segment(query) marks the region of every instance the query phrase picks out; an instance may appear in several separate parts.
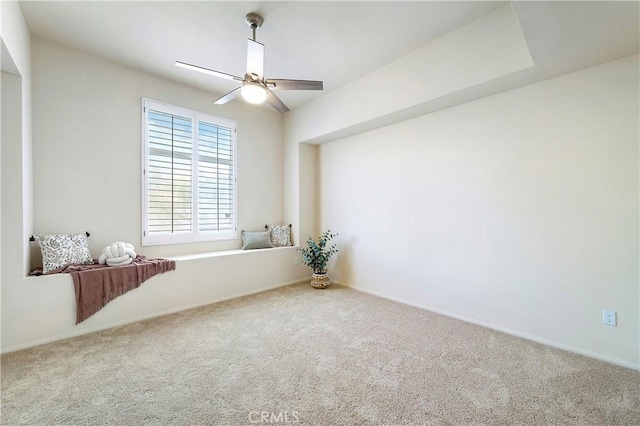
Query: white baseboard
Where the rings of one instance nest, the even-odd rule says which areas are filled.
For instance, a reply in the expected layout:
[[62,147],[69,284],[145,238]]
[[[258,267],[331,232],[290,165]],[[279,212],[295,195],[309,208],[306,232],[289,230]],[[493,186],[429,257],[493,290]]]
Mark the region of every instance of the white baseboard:
[[502,332],[511,335],[567,351],[635,370],[640,370],[640,363],[635,363],[592,351],[587,350],[537,336],[504,327],[467,317],[429,306],[417,303],[404,299],[391,296],[375,291],[356,286],[336,282],[335,284],[341,285],[359,291],[390,300],[422,309],[459,320]]
[[13,352],[68,339],[96,332],[121,326],[180,312],[200,307],[262,292],[298,283],[305,282],[300,280],[296,280],[271,286],[239,293],[229,296],[213,299],[205,302],[169,309],[119,321],[112,322],[96,326],[54,336],[23,343],[5,348],[1,348],[0,353],[3,354]]

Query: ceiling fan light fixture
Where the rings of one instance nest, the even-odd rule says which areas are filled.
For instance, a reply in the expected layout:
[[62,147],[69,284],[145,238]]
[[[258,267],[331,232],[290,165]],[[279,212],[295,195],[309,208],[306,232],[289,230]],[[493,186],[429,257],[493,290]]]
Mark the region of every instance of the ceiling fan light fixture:
[[254,104],[260,104],[264,102],[267,97],[267,93],[264,87],[262,87],[259,83],[251,82],[246,82],[241,89],[241,96],[248,102]]
[[241,82],[241,86],[236,88],[214,101],[214,104],[222,105],[234,99],[240,94],[248,102],[254,104],[261,104],[266,101],[272,107],[281,113],[286,113],[289,109],[272,90],[323,90],[323,81],[276,79],[264,79],[264,45],[256,41],[256,30],[261,27],[264,21],[259,14],[252,12],[246,15],[245,20],[252,31],[252,37],[247,42],[247,71],[243,78],[238,76],[198,66],[176,61],[176,66],[223,78]]

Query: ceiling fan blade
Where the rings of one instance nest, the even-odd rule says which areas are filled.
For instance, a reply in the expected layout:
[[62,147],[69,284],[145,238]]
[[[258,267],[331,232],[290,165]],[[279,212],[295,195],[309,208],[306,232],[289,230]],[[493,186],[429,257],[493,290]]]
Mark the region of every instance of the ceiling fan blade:
[[280,112],[281,113],[283,113],[289,111],[289,109],[271,90],[267,89],[266,88],[267,96],[266,101],[274,108]]
[[323,90],[323,81],[300,80],[280,79],[270,79],[266,81],[267,86],[272,90]]
[[240,93],[240,91],[241,87],[238,87],[221,97],[214,101],[214,104],[222,105],[236,98]]
[[244,81],[244,79],[240,77],[213,70],[198,66],[178,61],[176,60],[175,65],[182,68],[189,69],[195,71],[201,72],[206,74],[231,80]]
[[247,53],[247,74],[257,76],[258,81],[263,79],[264,63],[264,45],[254,41],[248,38]]

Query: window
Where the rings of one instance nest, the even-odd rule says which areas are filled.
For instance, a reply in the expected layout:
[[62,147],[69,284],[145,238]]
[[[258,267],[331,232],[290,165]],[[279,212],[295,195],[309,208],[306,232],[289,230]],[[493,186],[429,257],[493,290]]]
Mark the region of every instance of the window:
[[236,122],[149,100],[143,99],[143,245],[179,243],[236,238],[236,192],[235,168]]

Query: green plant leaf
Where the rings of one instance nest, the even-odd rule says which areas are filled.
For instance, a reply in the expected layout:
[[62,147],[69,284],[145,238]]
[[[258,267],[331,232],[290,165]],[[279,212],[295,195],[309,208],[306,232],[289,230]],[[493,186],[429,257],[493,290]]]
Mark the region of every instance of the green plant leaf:
[[305,265],[313,269],[314,273],[326,273],[326,265],[332,256],[338,253],[336,244],[327,245],[329,242],[339,234],[334,234],[329,230],[323,232],[317,240],[314,240],[310,235],[307,240],[307,247],[298,249],[302,252],[302,260]]

